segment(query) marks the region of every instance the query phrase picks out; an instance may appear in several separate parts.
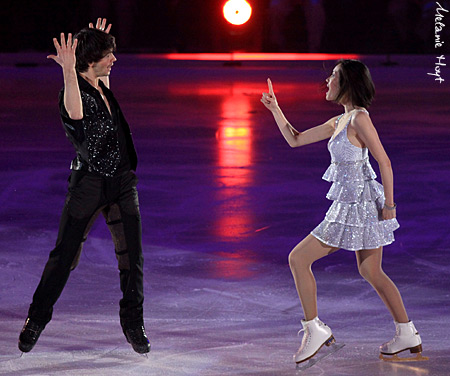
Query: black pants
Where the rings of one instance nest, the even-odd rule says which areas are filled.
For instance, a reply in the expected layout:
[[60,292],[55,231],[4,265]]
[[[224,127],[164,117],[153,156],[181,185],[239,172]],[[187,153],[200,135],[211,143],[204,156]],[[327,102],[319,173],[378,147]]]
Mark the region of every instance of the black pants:
[[70,272],[77,266],[83,245],[91,226],[101,211],[104,216],[113,238],[120,276],[120,287],[123,293],[123,297],[120,301],[120,319],[122,327],[132,327],[143,323],[143,261],[141,237],[141,222],[136,184],[138,179],[132,170],[118,177],[109,178],[94,176],[81,171],[73,171],[70,177],[68,193],[61,218],[56,246],[50,253],[48,261],[45,267],[39,284],[35,292],[28,316],[33,320],[45,326],[52,318],[53,307],[60,295],[68,279]]

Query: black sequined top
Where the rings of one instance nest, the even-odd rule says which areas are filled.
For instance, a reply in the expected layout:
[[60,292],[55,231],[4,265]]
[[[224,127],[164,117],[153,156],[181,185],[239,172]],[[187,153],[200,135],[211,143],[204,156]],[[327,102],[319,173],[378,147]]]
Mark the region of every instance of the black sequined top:
[[99,84],[110,105],[111,113],[109,111],[98,90],[97,90],[78,74],[78,80],[83,107],[83,120],[74,120],[69,117],[64,105],[64,88],[60,91],[59,98],[60,115],[66,135],[76,149],[77,157],[72,161],[71,169],[87,171],[94,174],[108,177],[112,177],[129,170],[135,170],[137,165],[137,158],[129,126],[125,119],[118,103],[111,91],[99,80]]

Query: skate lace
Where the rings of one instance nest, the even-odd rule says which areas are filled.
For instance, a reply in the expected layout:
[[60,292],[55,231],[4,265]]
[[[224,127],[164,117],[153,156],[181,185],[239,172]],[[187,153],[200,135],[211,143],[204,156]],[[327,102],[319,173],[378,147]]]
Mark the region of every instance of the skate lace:
[[310,341],[311,340],[310,331],[307,329],[309,328],[303,328],[298,331],[297,335],[300,336],[300,333],[304,332],[300,347],[298,351],[300,352],[305,350],[305,349],[309,347]]
[[[305,336],[309,335],[309,331],[308,328],[303,328],[298,331],[297,336],[300,336],[300,333],[305,332]],[[321,326],[326,326],[326,324],[325,324],[319,320],[318,321],[318,325]]]
[[31,321],[28,321],[26,325],[26,331],[30,332],[30,334],[34,335],[38,334],[43,330],[43,326]]
[[143,326],[141,326],[135,329],[129,329],[127,332],[129,336],[131,341],[137,343],[142,344],[146,344],[149,342],[145,334],[145,330]]
[[[299,330],[297,334],[297,336],[301,336],[300,335],[301,332],[305,332],[305,334],[307,334],[309,333],[305,331],[305,328],[303,328]],[[318,321],[318,325],[321,326],[326,326],[326,324],[325,324],[319,320]]]
[[400,334],[400,331],[397,327],[395,335],[391,340],[386,343],[386,345],[393,345],[399,338]]

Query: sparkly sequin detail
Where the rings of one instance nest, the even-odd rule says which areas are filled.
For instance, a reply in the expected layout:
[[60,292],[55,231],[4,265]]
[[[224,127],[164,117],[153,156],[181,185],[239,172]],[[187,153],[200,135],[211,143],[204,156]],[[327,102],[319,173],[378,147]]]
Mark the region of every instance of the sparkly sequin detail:
[[[364,249],[372,249],[390,244],[395,240],[393,232],[400,227],[396,219],[383,220],[381,214],[385,199],[383,186],[375,180],[376,175],[369,161],[368,148],[360,148],[352,144],[348,139],[347,128],[354,114],[353,113],[343,130],[329,140],[328,147],[331,157],[331,164],[323,176],[324,180],[333,183],[327,194],[327,198],[333,201],[325,216],[325,219],[310,233],[326,245],[353,251]],[[365,110],[358,110],[354,113],[361,111],[369,113]],[[336,122],[336,128],[340,118]]]
[[89,171],[94,171],[106,177],[112,177],[116,171],[120,162],[120,153],[117,129],[114,125],[111,116],[105,112],[105,108],[100,108],[99,103],[93,96],[82,91],[81,95],[85,113],[83,121],[83,127],[86,138],[87,148],[89,155]]

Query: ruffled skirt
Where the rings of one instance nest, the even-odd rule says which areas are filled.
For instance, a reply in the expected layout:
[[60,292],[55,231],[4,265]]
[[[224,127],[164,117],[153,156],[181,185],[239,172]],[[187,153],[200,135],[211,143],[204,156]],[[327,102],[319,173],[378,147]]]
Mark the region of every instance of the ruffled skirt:
[[395,240],[393,232],[400,227],[396,219],[382,220],[382,209],[385,201],[383,185],[373,179],[375,174],[370,171],[364,171],[359,179],[354,176],[351,182],[340,182],[339,176],[336,172],[336,167],[331,166],[324,176],[325,180],[334,181],[327,195],[327,199],[334,200],[326,214],[325,219],[310,233],[328,246],[354,251],[365,249],[373,249],[390,244]]

